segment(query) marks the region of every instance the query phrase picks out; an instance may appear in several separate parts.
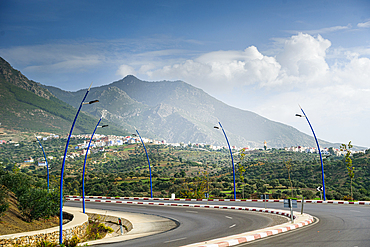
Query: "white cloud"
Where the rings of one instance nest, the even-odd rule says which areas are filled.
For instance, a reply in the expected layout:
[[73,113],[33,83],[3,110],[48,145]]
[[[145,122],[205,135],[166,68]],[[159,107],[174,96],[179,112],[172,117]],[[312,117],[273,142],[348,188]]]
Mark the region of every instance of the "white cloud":
[[357,26],[361,28],[370,28],[370,21],[369,21],[362,23],[358,23]]
[[307,34],[301,33],[297,35],[292,37],[285,42],[285,46],[283,52],[278,55],[277,58],[278,61],[281,65],[283,71],[289,75],[316,78],[323,75],[328,69],[328,66],[325,60],[326,51],[331,45],[331,41],[323,39],[320,35],[316,38]]
[[305,33],[312,34],[323,34],[327,33],[334,32],[342,30],[350,29],[351,27],[351,25],[349,24],[346,26],[337,26],[315,30],[306,31]]
[[56,74],[63,73],[72,73],[86,71],[104,62],[104,55],[100,52],[96,52],[96,48],[93,44],[89,45],[73,44],[49,44],[45,45],[41,45],[18,47],[7,49],[1,49],[0,52],[5,57],[10,57],[10,62],[19,64],[23,66],[23,72],[29,72],[56,73]]
[[135,69],[132,67],[128,65],[123,64],[123,65],[120,66],[116,73],[116,74],[122,76],[120,77],[124,77],[128,75],[136,75]]
[[255,46],[251,46],[242,51],[217,51],[204,54],[194,59],[150,70],[146,70],[146,74],[151,79],[164,79],[173,80],[180,79],[211,92],[230,90],[234,87],[254,86],[261,87],[274,88],[284,86],[293,87],[299,87],[301,83],[307,84],[312,83],[317,83],[316,80],[321,79],[329,69],[329,67],[325,60],[326,51],[331,45],[330,41],[323,38],[319,35],[316,38],[310,35],[301,33],[285,40],[282,52],[275,57],[262,55]]
[[289,30],[286,32],[290,33],[295,34],[302,32],[306,33],[307,34],[313,35],[322,34],[328,33],[335,32],[343,30],[351,29],[353,25],[349,24],[346,26],[336,26],[324,28],[313,30],[297,31],[293,30]]
[[211,52],[200,56],[193,60],[187,60],[184,62],[166,66],[146,73],[152,79],[166,78],[167,79],[181,79],[190,82],[195,86],[204,88],[208,91],[229,90],[236,86],[251,85],[258,83],[268,83],[275,80],[278,75],[280,67],[275,58],[262,55],[253,45],[242,51],[221,51]]

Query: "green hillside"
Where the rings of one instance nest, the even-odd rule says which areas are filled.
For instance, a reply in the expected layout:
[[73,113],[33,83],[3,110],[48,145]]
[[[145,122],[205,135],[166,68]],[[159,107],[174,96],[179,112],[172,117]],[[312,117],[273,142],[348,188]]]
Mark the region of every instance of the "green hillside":
[[[13,69],[5,60],[0,59],[0,101],[1,127],[5,129],[5,132],[13,130],[24,132],[49,132],[57,134],[68,134],[75,116],[77,109],[53,96],[50,92],[40,86],[40,84],[29,80],[18,71]],[[81,112],[78,118],[74,132],[75,134],[82,133],[92,133],[98,120],[98,118],[87,113]],[[113,125],[111,127],[102,129],[100,133],[105,134],[122,134],[126,133]],[[82,110],[87,108],[91,105],[86,105]]]

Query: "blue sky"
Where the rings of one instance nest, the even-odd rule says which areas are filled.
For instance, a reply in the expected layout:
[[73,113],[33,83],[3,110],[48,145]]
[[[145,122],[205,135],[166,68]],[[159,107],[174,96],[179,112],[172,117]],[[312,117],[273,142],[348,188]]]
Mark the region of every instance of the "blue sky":
[[293,115],[299,111],[298,103],[302,106],[310,119],[319,137],[328,141],[345,143],[351,140],[356,145],[370,146],[370,132],[367,131],[370,117],[370,1],[204,1],[33,1],[14,1],[1,0],[0,5],[0,55],[14,67],[34,81],[72,91],[88,87],[92,81],[94,86],[109,84],[131,73],[143,80],[182,80],[199,88],[228,104],[243,109],[253,111],[272,120],[291,125],[306,133],[311,134],[307,124]]

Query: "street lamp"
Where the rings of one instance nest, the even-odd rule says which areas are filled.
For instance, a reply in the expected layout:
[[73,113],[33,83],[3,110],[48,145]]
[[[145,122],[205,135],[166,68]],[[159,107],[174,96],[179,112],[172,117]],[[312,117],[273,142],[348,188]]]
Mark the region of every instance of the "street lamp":
[[42,146],[40,141],[39,140],[35,134],[35,136],[39,144],[42,149],[46,165],[47,169],[47,189],[49,193],[49,169],[47,160],[46,155],[44,151],[43,146]]
[[309,120],[302,108],[299,106],[303,114],[304,115],[298,114],[297,114],[294,116],[301,117],[305,117],[311,129],[316,142],[316,143],[319,153],[321,163],[322,175],[322,180],[323,194],[324,202],[326,199],[326,194],[325,187],[324,168],[323,161],[321,153],[321,150],[317,139],[314,131],[312,125],[311,125]]
[[88,102],[84,102],[90,90],[92,83],[91,84],[86,93],[80,105],[76,114],[70,130],[65,149],[63,160],[61,171],[60,186],[60,206],[59,225],[60,232],[59,237],[59,243],[62,244],[63,242],[63,210],[62,212],[63,204],[63,178],[64,174],[65,162],[67,154],[69,142],[73,131],[74,126],[80,111],[82,107],[82,105],[88,104],[92,104],[100,101],[96,100]]
[[232,164],[233,171],[233,175],[234,191],[234,199],[236,199],[236,191],[235,174],[235,168],[234,164],[233,157],[230,145],[228,139],[224,130],[220,122],[218,122],[219,124],[219,126],[214,126],[215,129],[219,129],[221,126],[221,128],[223,132],[229,148]]
[[[153,198],[152,184],[152,180],[151,167],[149,157],[144,143],[137,129],[136,131],[138,135],[145,150],[146,155],[149,167],[150,177],[150,184],[151,194],[151,198]],[[136,134],[132,134],[133,136],[137,136]]]
[[84,164],[83,168],[82,185],[82,193],[83,209],[83,213],[85,213],[85,190],[84,186],[85,176],[85,172],[86,162],[90,146],[91,142],[96,131],[98,127],[102,128],[106,127],[109,125],[105,125],[99,126],[99,125],[102,119],[102,117],[101,117],[98,122],[91,136],[87,149],[85,156]]

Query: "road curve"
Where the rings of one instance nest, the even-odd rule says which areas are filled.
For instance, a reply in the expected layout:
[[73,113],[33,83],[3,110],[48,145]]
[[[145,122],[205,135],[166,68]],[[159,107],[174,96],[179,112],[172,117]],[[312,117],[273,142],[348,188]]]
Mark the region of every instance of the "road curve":
[[[112,244],[103,244],[106,246],[180,246],[189,244],[232,235],[254,230],[266,227],[272,225],[273,221],[271,217],[261,213],[244,211],[194,208],[172,207],[141,205],[135,205],[95,203],[87,203],[87,208],[91,208],[98,209],[150,214],[167,217],[175,220],[180,223],[179,227],[173,230],[159,234]],[[81,202],[66,202],[65,206],[81,206]],[[274,217],[283,217],[274,215]]]
[[[247,243],[238,245],[239,246],[294,246],[321,246],[336,247],[341,246],[345,247],[350,246],[370,246],[370,207],[366,205],[340,204],[304,204],[304,212],[309,214],[319,219],[319,222],[310,226],[265,238]],[[255,207],[264,207],[264,203],[240,202],[209,202],[209,204]],[[278,209],[283,209],[283,203],[266,203],[267,208]],[[301,205],[299,202],[297,210],[299,214]],[[195,202],[198,204],[205,202]]]
[[[370,208],[367,206],[341,205],[317,204],[307,204],[305,207],[305,212],[320,219],[318,223],[309,227],[293,231],[256,241],[248,243],[248,246],[311,246],[339,247],[358,246],[370,246]],[[277,209],[282,206],[274,205]],[[247,246],[247,244],[241,244],[240,246]],[[268,203],[269,208],[273,206]]]

